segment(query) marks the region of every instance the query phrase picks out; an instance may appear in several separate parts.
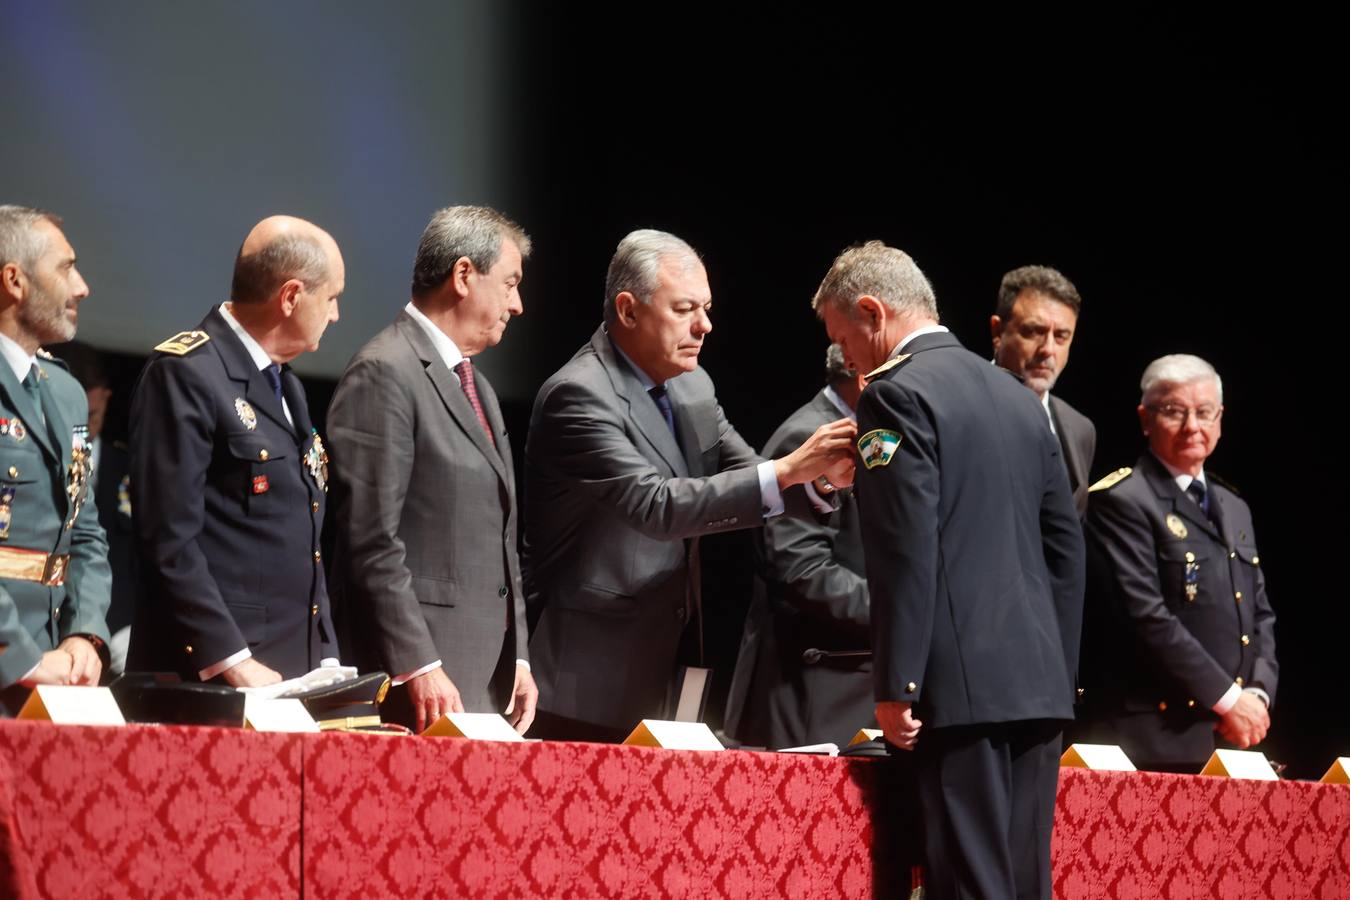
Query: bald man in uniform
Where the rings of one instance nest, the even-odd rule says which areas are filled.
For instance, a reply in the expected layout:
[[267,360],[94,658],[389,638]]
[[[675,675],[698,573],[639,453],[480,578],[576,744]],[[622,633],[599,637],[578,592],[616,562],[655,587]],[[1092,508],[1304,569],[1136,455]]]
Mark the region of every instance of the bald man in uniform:
[[328,324],[338,319],[338,298],[346,282],[343,261],[335,239],[311,223],[288,216],[273,216],[254,226],[237,254],[230,300],[212,309],[195,330],[180,333],[158,345],[137,386],[131,409],[131,481],[138,548],[144,567],[146,592],[133,624],[128,670],[176,671],[187,680],[219,680],[234,686],[258,686],[297,676],[338,655],[319,547],[328,476],[326,451],[311,422],[303,387],[286,363],[315,348]]

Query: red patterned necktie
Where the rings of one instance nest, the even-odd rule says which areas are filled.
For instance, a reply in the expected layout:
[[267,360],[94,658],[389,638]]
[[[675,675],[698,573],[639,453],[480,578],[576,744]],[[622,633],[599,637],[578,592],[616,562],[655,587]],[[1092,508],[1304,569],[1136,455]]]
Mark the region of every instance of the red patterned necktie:
[[490,443],[495,447],[495,439],[487,420],[475,384],[472,365],[468,358],[464,358],[453,368],[459,378],[461,386],[481,425]]

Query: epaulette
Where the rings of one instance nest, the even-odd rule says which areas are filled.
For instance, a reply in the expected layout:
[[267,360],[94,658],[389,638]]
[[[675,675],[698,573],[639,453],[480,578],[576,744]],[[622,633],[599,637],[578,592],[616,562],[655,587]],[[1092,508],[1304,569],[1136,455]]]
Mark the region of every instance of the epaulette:
[[202,346],[210,340],[210,336],[205,331],[195,330],[181,332],[155,346],[156,351],[178,356],[182,356]]
[[911,354],[902,354],[888,360],[864,376],[866,382],[869,383],[881,375],[910,358]]
[[1131,467],[1122,467],[1110,473],[1089,487],[1089,493],[1108,489],[1127,478],[1133,473]]
[[[64,360],[55,356],[45,349],[39,348],[36,352],[36,356],[43,360],[44,364],[55,364],[61,368],[69,371],[69,364]],[[45,371],[41,371],[40,377],[47,378]]]
[[1219,485],[1225,488],[1236,496],[1241,496],[1241,492],[1233,485],[1225,479],[1207,469],[1204,474],[1207,480]]
[[36,352],[36,355],[46,360],[54,360],[57,358],[48,351],[39,347]]

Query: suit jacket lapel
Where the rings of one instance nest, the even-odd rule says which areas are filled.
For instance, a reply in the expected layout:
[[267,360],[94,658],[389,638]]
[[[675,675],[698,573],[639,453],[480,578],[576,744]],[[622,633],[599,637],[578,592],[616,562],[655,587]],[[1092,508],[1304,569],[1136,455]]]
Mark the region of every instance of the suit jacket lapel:
[[423,363],[428,377],[452,418],[469,439],[489,461],[500,478],[506,481],[506,474],[500,453],[491,445],[455,374],[447,367],[421,326],[405,312],[401,312],[396,322],[400,331]]
[[307,401],[303,386],[298,377],[287,364],[282,369],[282,382],[283,394],[294,421],[294,430],[297,445],[303,445],[308,438],[312,429],[312,422],[307,406]]
[[273,391],[241,340],[221,315],[218,308],[213,308],[200,327],[210,335],[229,377],[240,384],[244,398],[258,412],[267,416],[286,429],[293,429]]
[[1160,499],[1171,502],[1172,511],[1209,534],[1222,543],[1224,539],[1214,524],[1194,500],[1180,489],[1165,467],[1149,452],[1141,461],[1140,465]]
[[483,372],[475,367],[475,382],[486,417],[496,439],[495,453],[503,464],[503,471],[510,475],[510,467],[505,448],[510,447],[507,443],[506,432],[498,398],[493,387]]
[[[591,345],[608,373],[617,395],[628,406],[629,416],[641,434],[677,476],[689,476],[690,468],[656,403],[644,388],[637,375],[622,358],[617,355],[602,327],[593,334]],[[679,403],[672,397],[672,403],[679,423]]]
[[23,422],[28,434],[52,459],[61,459],[60,448],[54,445],[51,437],[30,397],[29,393],[15,377],[8,364],[0,359],[0,392],[4,393],[10,407]]
[[1055,432],[1063,452],[1071,489],[1076,490],[1084,479],[1081,469],[1082,462],[1079,456],[1077,442],[1066,431],[1063,418],[1059,413],[1058,407],[1059,403],[1058,399],[1051,394],[1049,408],[1054,425]]

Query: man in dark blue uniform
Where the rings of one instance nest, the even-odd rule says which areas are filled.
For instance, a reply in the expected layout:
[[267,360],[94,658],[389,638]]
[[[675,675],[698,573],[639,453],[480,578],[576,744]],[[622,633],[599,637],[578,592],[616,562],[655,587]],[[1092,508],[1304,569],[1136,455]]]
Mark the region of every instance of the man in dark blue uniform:
[[89,294],[57,217],[38,209],[0,205],[0,715],[17,713],[33,684],[97,684],[107,660],[105,619],[110,585],[106,543],[88,485],[88,414],[83,390],[63,365],[38,348],[40,344],[70,340],[75,334],[78,304]]
[[877,242],[843,251],[827,274],[813,301],[831,336],[859,372],[874,367],[858,406],[858,492],[871,610],[877,719],[890,743],[913,750],[925,833],[925,886],[932,897],[1051,897],[1050,850],[1062,725],[1072,718],[1084,580],[1084,542],[1059,448],[1039,401],[1016,378],[967,350],[939,324],[935,298],[926,277],[905,253]]
[[304,220],[276,215],[259,223],[244,241],[236,261],[230,301],[211,311],[196,330],[181,333],[158,345],[139,382],[131,408],[132,504],[146,591],[133,625],[127,670],[174,670],[187,679],[220,679],[233,686],[255,686],[297,676],[338,655],[319,548],[328,473],[326,451],[312,425],[302,384],[285,364],[302,352],[315,350],[326,326],[339,317],[337,300],[346,280],[340,251],[331,236]]
[[1219,438],[1223,408],[1221,380],[1210,364],[1195,356],[1177,354],[1156,359],[1144,372],[1138,416],[1149,447],[1132,468],[1119,469],[1093,486],[1086,529],[1093,586],[1089,634],[1094,677],[1087,691],[1093,718],[1107,727],[1097,739],[1118,743],[1139,768],[1196,773],[1215,750],[1215,733],[1242,750],[1259,743],[1268,731],[1278,678],[1274,631],[1275,616],[1268,599],[1249,506],[1204,467]]

